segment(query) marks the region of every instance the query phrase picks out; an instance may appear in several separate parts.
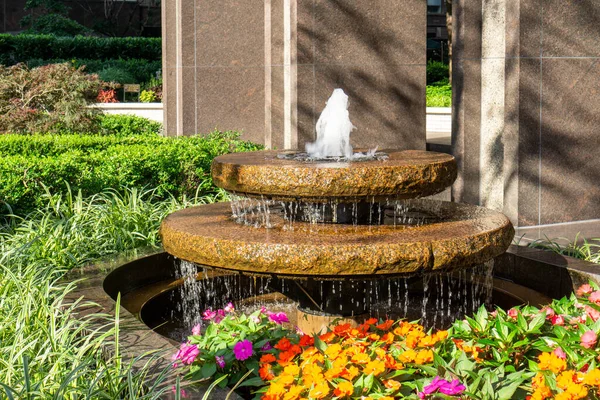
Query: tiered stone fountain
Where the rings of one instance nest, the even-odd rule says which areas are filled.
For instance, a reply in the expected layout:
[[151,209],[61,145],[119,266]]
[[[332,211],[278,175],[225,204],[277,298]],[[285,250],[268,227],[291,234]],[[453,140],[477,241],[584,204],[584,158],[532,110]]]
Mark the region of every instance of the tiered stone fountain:
[[424,198],[441,192],[453,183],[458,172],[453,156],[434,152],[384,150],[366,155],[327,157],[317,160],[298,152],[266,151],[223,155],[214,160],[212,174],[215,184],[231,193],[235,201],[201,206],[173,213],[164,220],[161,230],[165,251],[179,258],[203,266],[257,276],[272,276],[278,279],[293,279],[296,289],[289,294],[298,304],[298,324],[305,332],[318,330],[334,318],[360,319],[371,310],[371,280],[387,280],[441,273],[448,275],[483,264],[506,251],[513,238],[514,231],[510,221],[502,214],[485,208]]

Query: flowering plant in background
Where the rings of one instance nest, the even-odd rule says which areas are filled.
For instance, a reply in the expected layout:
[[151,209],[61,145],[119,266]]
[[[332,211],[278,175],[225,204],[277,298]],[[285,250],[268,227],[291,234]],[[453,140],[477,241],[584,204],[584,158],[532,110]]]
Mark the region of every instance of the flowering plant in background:
[[97,102],[100,103],[118,103],[117,95],[115,90],[113,89],[100,89],[98,93],[97,98]]
[[175,363],[186,366],[192,378],[219,378],[226,375],[226,382],[232,385],[247,377],[239,386],[253,386],[255,398],[264,400],[329,399],[389,400],[397,398],[426,399],[518,399],[536,400],[547,399],[567,400],[600,398],[600,378],[598,336],[600,329],[600,290],[594,283],[580,287],[575,295],[555,301],[541,309],[530,306],[516,307],[506,311],[499,309],[489,313],[483,306],[475,315],[455,322],[448,331],[426,331],[416,322],[370,319],[355,327],[348,324],[333,325],[328,332],[320,335],[306,335],[284,327],[287,315],[261,310],[247,316],[237,314],[232,305],[226,310],[207,310],[204,317],[211,322],[203,333],[191,335],[178,351]]

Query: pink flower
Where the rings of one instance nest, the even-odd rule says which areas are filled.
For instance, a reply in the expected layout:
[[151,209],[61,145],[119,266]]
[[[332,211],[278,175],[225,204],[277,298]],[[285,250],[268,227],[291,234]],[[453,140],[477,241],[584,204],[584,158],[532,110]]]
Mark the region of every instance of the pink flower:
[[556,347],[558,348],[554,349],[553,354],[557,356],[559,358],[565,360],[567,356],[565,352],[560,347]]
[[551,323],[554,325],[563,326],[565,322],[564,317],[561,315],[556,315],[551,318]]
[[273,322],[280,325],[284,323],[289,322],[287,315],[283,312],[273,313],[271,312],[266,315],[268,315],[268,319]]
[[212,320],[218,314],[209,308],[203,312],[202,317],[203,320]]
[[217,309],[216,316],[214,317],[214,321],[217,325],[218,324],[225,318],[225,312],[223,309],[219,309],[218,311]]
[[597,336],[595,332],[590,330],[584,333],[581,337],[581,345],[586,348],[589,349],[594,348],[597,342]]
[[551,307],[545,306],[540,310],[546,313],[546,319],[550,319],[555,316],[555,312]]
[[459,395],[463,393],[466,389],[466,387],[460,383],[456,378],[450,382],[443,379],[438,376],[436,376],[430,384],[424,387],[422,392],[419,392],[418,395],[421,399],[425,399],[427,395],[429,395],[439,391],[440,393],[452,396]]
[[243,340],[243,341],[236,343],[233,349],[234,354],[237,360],[238,360],[242,361],[247,359],[252,356],[253,352],[253,350],[252,343],[248,340]]
[[519,311],[517,309],[513,308],[509,309],[511,310],[508,310],[507,314],[510,318],[515,319],[517,318]]
[[492,318],[496,318],[498,313],[498,312],[499,311],[495,310],[491,312],[490,311],[490,315]]
[[251,321],[257,324],[261,322],[261,320],[258,316],[252,315],[249,317]]
[[[188,398],[188,394],[185,390],[180,388],[180,393],[179,393],[181,398]],[[171,389],[172,392],[175,393],[176,393],[176,389],[177,390],[175,385],[173,385]]]
[[[172,358],[173,361],[179,360],[185,365],[191,365],[199,354],[200,352],[197,346],[189,344],[189,342],[181,344],[179,350]],[[174,364],[175,368],[177,364]]]
[[201,326],[199,323],[192,328],[192,335],[193,335],[197,336],[201,334]]
[[600,303],[600,291],[593,291],[589,296],[589,301],[596,303]]
[[263,305],[260,310],[260,313],[267,315],[269,312]]
[[588,317],[589,316],[595,323],[599,318],[600,320],[600,312],[594,308],[589,306],[585,306],[585,310]]
[[235,311],[235,307],[234,307],[233,303],[229,302],[224,309],[225,312],[230,313],[231,313]]
[[588,284],[584,284],[578,288],[576,292],[577,296],[581,296],[592,293],[593,292],[593,288]]
[[223,356],[216,356],[215,358],[216,364],[218,367],[222,369],[225,368],[226,365],[225,360]]

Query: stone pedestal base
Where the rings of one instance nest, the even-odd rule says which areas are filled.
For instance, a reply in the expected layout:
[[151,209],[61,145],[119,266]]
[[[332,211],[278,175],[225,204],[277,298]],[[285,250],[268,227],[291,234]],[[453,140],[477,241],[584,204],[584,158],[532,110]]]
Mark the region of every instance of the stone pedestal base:
[[305,334],[311,335],[314,334],[322,334],[327,331],[327,327],[331,325],[334,321],[338,324],[350,323],[354,327],[355,327],[362,323],[368,318],[368,314],[364,314],[357,316],[322,315],[313,314],[297,308],[297,320],[298,328]]

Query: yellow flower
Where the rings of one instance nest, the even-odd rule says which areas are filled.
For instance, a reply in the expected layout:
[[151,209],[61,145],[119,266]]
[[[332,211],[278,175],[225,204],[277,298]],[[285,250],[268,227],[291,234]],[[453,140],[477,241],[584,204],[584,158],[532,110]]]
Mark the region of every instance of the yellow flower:
[[330,358],[333,360],[337,358],[342,350],[342,348],[340,344],[336,343],[331,345],[325,350],[325,354]]
[[354,390],[353,384],[348,381],[344,380],[339,383],[334,391],[334,395],[341,398],[348,396],[350,396],[353,394]]
[[279,397],[285,394],[286,390],[284,386],[281,384],[277,382],[271,382],[269,388],[266,393],[266,396],[271,396],[275,398]]
[[297,365],[293,364],[287,365],[284,369],[283,373],[286,374],[290,375],[295,376],[299,375],[300,369]]
[[433,362],[433,351],[431,350],[422,350],[417,353],[415,360],[416,364],[420,365]]
[[584,383],[589,385],[594,386],[600,387],[600,370],[598,369],[593,369],[589,371],[588,371],[584,378]]
[[415,359],[417,355],[416,351],[410,349],[408,350],[407,350],[401,354],[399,356],[400,361],[404,363],[409,363],[414,362]]
[[385,371],[385,363],[382,361],[378,360],[374,360],[374,361],[369,362],[366,366],[363,371],[366,375],[372,374],[376,376],[380,374]]
[[323,380],[322,380],[315,383],[314,387],[310,390],[309,395],[310,398],[319,399],[325,398],[329,393],[331,391],[327,382]]
[[540,354],[539,359],[538,365],[541,370],[549,370],[557,374],[566,369],[566,360],[560,358],[553,353],[543,352],[545,353]]

